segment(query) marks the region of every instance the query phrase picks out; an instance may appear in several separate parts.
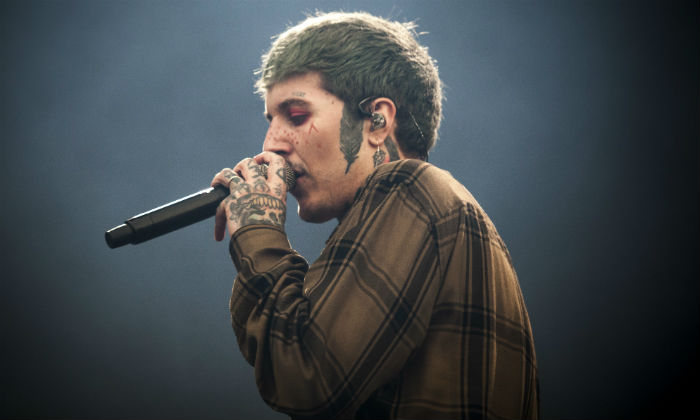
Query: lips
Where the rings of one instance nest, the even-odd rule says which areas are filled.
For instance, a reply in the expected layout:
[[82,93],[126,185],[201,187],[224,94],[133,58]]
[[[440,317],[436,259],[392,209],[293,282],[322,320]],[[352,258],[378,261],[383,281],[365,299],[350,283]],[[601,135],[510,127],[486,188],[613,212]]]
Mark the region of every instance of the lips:
[[302,176],[304,171],[302,170],[298,164],[293,164],[292,162],[286,161],[286,166],[288,166],[294,173],[296,177]]
[[293,187],[289,191],[291,192],[297,189],[297,188],[299,184],[299,179],[303,177],[304,176],[304,172],[300,170],[300,169],[289,163],[288,164],[291,169],[295,177],[295,182]]
[[295,171],[295,183],[292,189],[292,191],[297,189],[298,188],[300,179],[304,177],[304,174]]

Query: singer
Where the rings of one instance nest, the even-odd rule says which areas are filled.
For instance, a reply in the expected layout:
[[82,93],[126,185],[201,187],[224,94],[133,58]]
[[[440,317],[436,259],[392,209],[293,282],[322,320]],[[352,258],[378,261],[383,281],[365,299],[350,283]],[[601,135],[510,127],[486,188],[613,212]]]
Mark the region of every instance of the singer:
[[[418,42],[414,24],[390,21],[363,13],[319,13],[280,34],[263,57],[256,88],[263,98],[269,127],[262,146],[263,152],[215,175],[212,184],[227,187],[231,192],[219,205],[215,220],[215,239],[222,240],[229,231],[229,251],[237,270],[230,302],[232,324],[243,356],[254,368],[260,394],[272,408],[298,418],[536,418],[538,414],[538,377],[532,329],[509,252],[490,219],[471,194],[447,172],[426,162],[436,140],[441,119],[442,86],[435,62]],[[339,221],[319,258],[311,265],[292,248],[284,230],[287,192],[298,199],[300,217],[307,222]],[[296,173],[296,184],[288,192],[283,171],[285,163]],[[267,179],[261,173],[260,164],[269,164]]]

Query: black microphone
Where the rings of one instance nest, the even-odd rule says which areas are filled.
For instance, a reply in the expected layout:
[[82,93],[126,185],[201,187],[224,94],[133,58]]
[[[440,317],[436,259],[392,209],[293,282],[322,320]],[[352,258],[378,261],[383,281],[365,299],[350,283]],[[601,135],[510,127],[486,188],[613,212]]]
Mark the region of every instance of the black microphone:
[[[120,225],[105,232],[105,239],[109,247],[113,249],[128,244],[138,244],[208,218],[214,216],[217,208],[221,201],[230,194],[229,188],[218,185],[215,187],[211,187],[132,217]],[[285,179],[288,190],[292,189],[296,182],[296,177],[290,166],[284,165]],[[263,176],[267,177],[267,165],[260,165]]]

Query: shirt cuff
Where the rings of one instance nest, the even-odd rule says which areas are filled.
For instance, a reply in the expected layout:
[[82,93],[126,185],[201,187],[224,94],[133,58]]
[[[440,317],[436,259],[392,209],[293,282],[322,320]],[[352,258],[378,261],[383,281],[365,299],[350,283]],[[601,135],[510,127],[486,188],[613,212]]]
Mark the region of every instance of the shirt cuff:
[[237,230],[232,236],[229,245],[229,251],[232,259],[239,273],[244,270],[253,273],[258,273],[267,271],[280,261],[282,257],[289,254],[293,250],[283,229],[279,227],[270,225],[249,225]]

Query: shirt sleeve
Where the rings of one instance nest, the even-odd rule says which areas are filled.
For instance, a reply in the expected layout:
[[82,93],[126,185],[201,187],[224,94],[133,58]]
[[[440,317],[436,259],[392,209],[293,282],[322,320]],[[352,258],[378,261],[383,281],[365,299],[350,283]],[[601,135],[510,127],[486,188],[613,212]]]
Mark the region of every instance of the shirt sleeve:
[[292,250],[283,231],[270,226],[247,226],[232,236],[230,251],[238,272],[231,298],[232,323],[243,355],[255,367],[256,379],[262,397],[271,407],[297,417],[351,417],[373,392],[394,379],[425,336],[431,312],[439,287],[439,269],[438,254],[431,223],[406,195],[397,190],[372,194],[350,219],[343,222],[342,232],[331,237],[318,261],[309,269],[305,260]]

